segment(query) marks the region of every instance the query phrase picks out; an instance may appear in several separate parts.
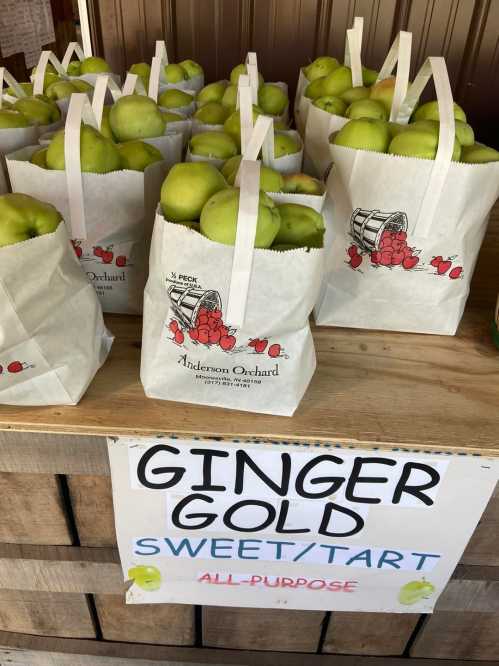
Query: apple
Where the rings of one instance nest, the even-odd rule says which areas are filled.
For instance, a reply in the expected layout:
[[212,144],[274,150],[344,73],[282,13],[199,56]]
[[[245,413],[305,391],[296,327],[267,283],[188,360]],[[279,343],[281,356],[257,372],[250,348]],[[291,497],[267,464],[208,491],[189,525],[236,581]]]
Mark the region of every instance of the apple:
[[345,113],[347,107],[344,101],[336,96],[331,95],[320,97],[314,100],[313,105],[331,114],[336,115],[343,116]]
[[226,87],[221,102],[223,106],[232,110],[235,110],[237,102],[237,87],[238,86],[231,84]]
[[326,95],[324,88],[324,82],[327,77],[321,77],[311,82],[306,88],[304,92],[304,96],[308,98],[313,100],[317,99]]
[[289,126],[284,121],[280,120],[275,120],[274,118],[273,124],[274,130],[289,131]]
[[274,132],[274,157],[277,158],[288,155],[296,153],[300,151],[301,147],[296,137],[284,133],[278,132]]
[[346,90],[339,96],[347,105],[349,105],[356,101],[368,98],[370,94],[370,90],[366,87],[362,86],[356,86],[358,87],[353,87]]
[[47,168],[46,156],[48,148],[40,148],[33,153],[30,159],[30,163],[34,164],[42,168]]
[[119,144],[117,146],[121,159],[121,166],[123,169],[134,170],[143,172],[149,165],[164,160],[163,156],[159,150],[154,146],[148,143],[138,140],[131,141]]
[[177,83],[183,81],[187,79],[187,75],[184,69],[180,65],[171,63],[165,66],[163,71],[165,80],[171,84]]
[[394,77],[390,77],[380,81],[372,86],[370,90],[370,99],[380,103],[384,106],[389,116],[393,100],[396,78]]
[[402,586],[399,592],[398,599],[401,604],[407,605],[411,605],[429,597],[429,596],[435,592],[435,586],[424,579],[420,581],[412,581]]
[[85,93],[93,91],[93,86],[86,81],[82,80],[73,80],[72,82],[73,86],[77,89],[78,92],[82,92]]
[[186,74],[186,78],[190,79],[199,76],[204,76],[204,71],[202,67],[196,62],[191,59],[187,59],[180,62],[179,66],[183,68]]
[[[240,191],[236,188],[227,188],[213,195],[203,207],[200,219],[200,227],[201,233],[211,240],[222,244],[231,245],[235,244],[239,206],[239,199]],[[281,224],[279,210],[270,197],[261,191],[259,197],[257,225],[254,247],[259,248],[266,248],[270,247],[278,232]]]
[[274,242],[278,244],[289,244],[310,247],[323,247],[323,238],[325,231],[324,221],[322,215],[310,207],[299,204],[286,204],[278,205],[278,209],[281,217],[281,225]]
[[385,121],[388,120],[388,114],[384,106],[381,102],[371,99],[361,99],[352,103],[347,109],[344,115],[350,119],[368,118],[372,118]]
[[288,96],[281,87],[273,84],[263,84],[258,92],[258,105],[262,110],[264,114],[275,116],[281,115],[285,110],[289,102]]
[[181,221],[176,224],[179,224],[185,226],[196,231],[200,233],[200,230],[199,221],[195,220],[197,221]]
[[378,72],[375,70],[367,68],[362,65],[362,77],[364,86],[369,87],[375,84],[378,77]]
[[161,573],[157,567],[151,566],[140,565],[132,567],[128,571],[128,576],[137,586],[146,591],[157,591],[161,586],[161,579],[162,581]]
[[324,192],[324,185],[317,179],[303,173],[299,173],[295,174],[283,175],[283,184],[282,191],[289,193],[293,193],[315,195],[321,196]]
[[22,128],[30,126],[30,124],[26,116],[20,111],[12,109],[6,109],[2,108],[0,111],[0,129]]
[[130,68],[129,72],[138,76],[142,82],[147,92],[148,89],[151,69],[150,64],[145,62],[140,62],[142,63],[137,63],[133,64]]
[[325,78],[322,84],[323,94],[326,95],[330,95],[339,96],[339,95],[352,87],[352,76],[350,68],[345,66],[340,66],[327,76]]
[[[224,123],[224,131],[232,137],[239,147],[241,146],[241,133],[240,114],[238,110],[236,110],[230,115]],[[261,109],[253,104],[253,123],[255,122],[257,117],[261,114]]]
[[79,92],[77,88],[73,84],[71,81],[62,80],[53,83],[48,86],[45,93],[48,98],[53,101],[63,99],[70,97],[74,93]]
[[57,121],[62,117],[59,109],[56,104],[43,95],[22,98],[19,98],[12,107],[16,110],[21,111],[32,124],[48,125]]
[[381,152],[386,152],[390,141],[390,134],[387,123],[373,118],[363,118],[351,120],[335,134],[334,138],[329,140],[336,145],[363,150]]
[[224,132],[214,131],[208,131],[193,135],[189,143],[189,151],[194,155],[226,160],[231,157],[237,155],[238,151],[238,147],[236,143],[230,135]]
[[456,137],[462,146],[472,146],[475,142],[474,132],[472,127],[467,123],[459,120],[455,120],[455,133]]
[[417,120],[405,125],[405,130],[418,130],[430,132],[432,134],[437,137],[439,136],[439,122],[434,120]]
[[103,112],[101,122],[100,131],[103,136],[109,139],[114,142],[116,140],[111,128],[109,117],[112,106],[105,105],[103,108]]
[[[29,82],[21,82],[19,84],[23,90],[26,94],[26,95],[31,96],[33,93],[33,83]],[[15,97],[17,97],[17,95],[13,88],[9,87],[7,88],[6,88],[4,92],[9,95]]]
[[322,56],[317,58],[311,63],[303,69],[303,71],[308,81],[311,82],[319,78],[327,76],[340,66],[339,62],[336,58],[328,56]]
[[99,57],[95,56],[90,57],[86,58],[81,62],[80,69],[80,75],[101,73],[110,72],[109,66],[105,60]]
[[67,68],[67,72],[68,76],[77,77],[81,75],[81,61],[79,60],[73,60],[75,61],[70,61]]
[[121,142],[137,139],[149,138],[163,135],[165,130],[165,121],[158,106],[151,98],[141,95],[134,94],[123,96],[116,101],[109,113],[109,121],[113,135]]
[[[413,112],[413,120],[432,120],[439,121],[440,119],[439,115],[438,102],[434,100],[421,105]],[[466,121],[466,116],[464,111],[458,104],[454,103],[454,118],[465,123]]]
[[[51,62],[47,62],[45,70],[45,72],[49,72],[57,75],[57,71],[54,66]],[[37,70],[37,66],[34,66],[31,71],[31,75],[35,75]]]
[[407,124],[398,123],[392,122],[388,122],[388,127],[390,134],[391,138],[407,130],[408,126]]
[[219,81],[212,83],[205,86],[197,93],[196,97],[196,101],[199,107],[209,102],[217,102],[222,103],[223,96],[228,84],[226,81]]
[[54,232],[63,219],[60,213],[50,204],[38,200],[28,195],[19,193],[12,193],[0,195],[0,247],[6,246],[20,242],[42,235]]
[[[389,153],[398,155],[423,159],[435,159],[438,146],[438,136],[431,131],[424,129],[413,128],[409,127],[407,130],[394,137],[391,141],[388,150]],[[455,138],[452,160],[459,161],[461,154],[461,146],[458,140]]]
[[163,183],[161,191],[161,205],[163,213],[166,219],[173,222],[189,221],[199,219],[203,207],[210,197],[227,186],[225,179],[217,168],[208,162],[193,162],[191,163],[178,163],[172,167]]
[[[80,137],[80,159],[82,172],[105,173],[121,169],[121,158],[117,148],[111,140],[105,137],[96,129],[88,125],[82,125]],[[64,130],[60,130],[54,136],[48,147],[46,159],[48,169],[57,170],[65,170],[64,139]]]
[[194,99],[192,95],[182,90],[172,88],[164,91],[160,94],[158,102],[160,107],[169,108],[179,108],[188,106],[192,103]]
[[[280,173],[269,167],[262,165],[260,169],[260,189],[266,192],[279,192],[283,190],[283,178]],[[221,172],[229,185],[233,186],[242,157],[241,155],[236,155],[225,162],[221,170]]]
[[193,117],[202,123],[206,124],[223,125],[229,114],[229,111],[218,102],[207,102],[194,113]]
[[[240,64],[232,69],[230,76],[230,82],[237,87],[239,76],[243,74],[243,75],[247,74],[247,69],[245,64]],[[263,85],[264,81],[263,77],[260,72],[258,72],[259,88]]]
[[169,123],[171,123],[178,122],[186,120],[186,118],[180,114],[169,111],[162,111],[162,115],[165,121],[167,127]]
[[480,143],[476,143],[471,146],[463,146],[462,152],[461,161],[467,163],[471,163],[475,164],[480,163],[485,163],[499,161],[499,151]]

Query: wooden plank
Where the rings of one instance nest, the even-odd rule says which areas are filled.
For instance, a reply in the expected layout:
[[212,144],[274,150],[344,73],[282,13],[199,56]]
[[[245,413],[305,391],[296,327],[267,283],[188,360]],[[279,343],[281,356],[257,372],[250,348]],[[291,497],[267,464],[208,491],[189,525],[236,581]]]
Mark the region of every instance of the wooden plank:
[[323,646],[323,653],[374,655],[399,656],[403,654],[420,616],[415,614],[373,613],[333,612],[330,619]]
[[460,563],[475,565],[499,565],[499,497],[493,495],[463,555]]
[[0,541],[14,543],[49,544],[70,544],[71,540],[56,478],[52,475],[0,473]]
[[203,606],[203,645],[216,648],[251,650],[270,650],[314,653],[318,649],[322,623],[325,617],[325,612],[288,610],[282,609],[231,608]]
[[458,659],[497,660],[499,653],[499,613],[476,613],[464,614],[451,611],[446,612],[438,612],[428,617],[411,650],[411,656],[416,657],[440,659]]
[[124,595],[95,595],[95,602],[103,637],[106,640],[168,645],[189,646],[194,644],[195,637],[194,624],[194,607],[189,605],[173,604],[160,604],[126,605]]
[[95,631],[90,614],[86,597],[79,594],[58,594],[46,592],[15,591],[1,589],[0,594],[0,630],[5,631],[72,638],[95,638]]
[[76,475],[68,477],[68,486],[78,534],[81,546],[103,547],[104,546],[116,546],[116,537],[114,521],[111,481],[109,477]]

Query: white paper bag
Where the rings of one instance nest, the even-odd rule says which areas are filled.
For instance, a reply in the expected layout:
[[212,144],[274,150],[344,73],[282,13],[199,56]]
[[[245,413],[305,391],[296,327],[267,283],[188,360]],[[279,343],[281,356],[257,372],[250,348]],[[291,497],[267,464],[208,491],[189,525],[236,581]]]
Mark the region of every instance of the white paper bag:
[[199,75],[173,84],[167,82],[164,75],[164,67],[169,64],[166,42],[162,40],[157,40],[155,48],[155,57],[159,57],[161,61],[161,65],[159,81],[161,91],[170,88],[175,88],[188,91],[189,92],[193,91],[196,93],[200,91],[204,86],[204,74]]
[[412,84],[396,121],[407,122],[422,91],[433,73],[441,120],[438,150],[435,161],[358,150],[332,145],[331,150],[334,165],[328,180],[328,190],[335,207],[328,235],[332,242],[326,261],[326,275],[315,311],[317,324],[450,335],[455,333],[463,312],[476,259],[486,227],[488,214],[499,194],[499,163],[473,164],[451,162],[455,132],[452,95],[444,59],[429,57]]
[[215,243],[186,227],[168,222],[157,212],[150,257],[150,273],[145,293],[141,378],[147,397],[291,416],[298,405],[315,370],[315,354],[308,318],[321,278],[323,251],[302,249],[286,252],[254,249],[259,191],[259,163],[245,160],[241,172],[241,195],[236,243],[235,247]]
[[64,224],[60,224],[56,232],[0,248],[0,388],[0,404],[17,405],[76,405],[109,353],[113,338],[104,326],[100,304],[92,287],[81,269],[69,240]]

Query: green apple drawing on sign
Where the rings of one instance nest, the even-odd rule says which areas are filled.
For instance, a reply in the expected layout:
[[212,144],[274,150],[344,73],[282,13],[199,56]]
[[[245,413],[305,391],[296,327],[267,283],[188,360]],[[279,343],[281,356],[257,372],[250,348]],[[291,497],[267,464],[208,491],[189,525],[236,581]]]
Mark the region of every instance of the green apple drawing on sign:
[[427,599],[435,590],[435,586],[431,583],[423,578],[421,581],[412,581],[401,587],[398,597],[399,603],[406,605],[411,605],[418,602],[423,599]]
[[132,579],[137,586],[146,591],[155,591],[160,589],[161,585],[161,572],[154,566],[139,565],[133,567],[128,570],[128,575],[129,579]]

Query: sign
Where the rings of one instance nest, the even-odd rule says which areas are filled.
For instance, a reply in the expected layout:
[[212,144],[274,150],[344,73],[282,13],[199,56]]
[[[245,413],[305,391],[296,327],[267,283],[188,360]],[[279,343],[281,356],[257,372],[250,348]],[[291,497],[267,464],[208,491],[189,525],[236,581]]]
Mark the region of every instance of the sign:
[[177,603],[326,610],[431,613],[488,503],[498,477],[497,461],[483,457],[355,449],[342,446],[197,440],[109,438],[109,447],[117,537],[125,581],[130,581],[127,603]]
[[26,67],[30,68],[38,62],[42,46],[55,41],[55,35],[50,0],[3,0],[0,15],[0,39],[1,53],[4,58],[20,52],[24,52]]

